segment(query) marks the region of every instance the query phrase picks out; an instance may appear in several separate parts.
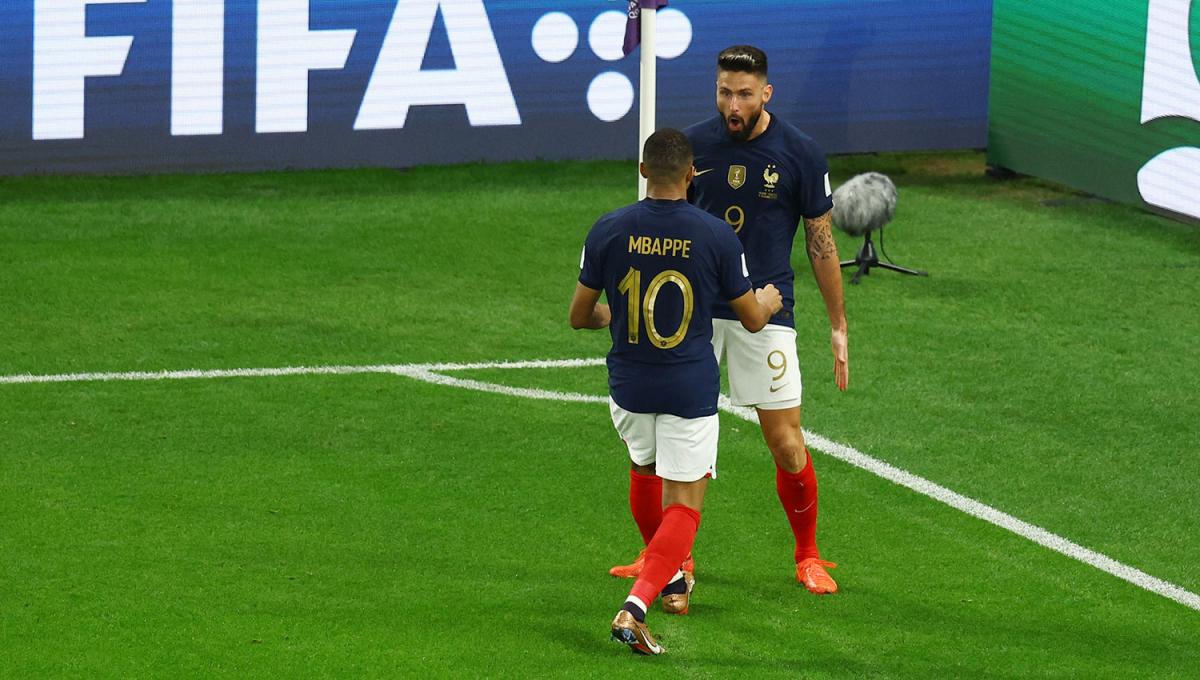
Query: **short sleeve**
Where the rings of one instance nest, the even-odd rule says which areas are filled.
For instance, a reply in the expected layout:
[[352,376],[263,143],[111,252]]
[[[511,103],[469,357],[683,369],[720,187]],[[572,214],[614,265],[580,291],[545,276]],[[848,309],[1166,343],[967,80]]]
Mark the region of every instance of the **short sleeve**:
[[719,268],[720,291],[723,299],[731,301],[740,297],[754,288],[750,279],[742,244],[733,231],[723,224],[715,231],[719,236],[718,258]]
[[832,209],[833,205],[828,166],[824,151],[814,142],[810,140],[801,148],[803,169],[800,175],[800,185],[798,189],[800,212],[805,219],[813,219],[823,215]]
[[579,283],[594,290],[603,290],[603,252],[602,240],[599,235],[602,231],[599,221],[589,232],[581,253]]

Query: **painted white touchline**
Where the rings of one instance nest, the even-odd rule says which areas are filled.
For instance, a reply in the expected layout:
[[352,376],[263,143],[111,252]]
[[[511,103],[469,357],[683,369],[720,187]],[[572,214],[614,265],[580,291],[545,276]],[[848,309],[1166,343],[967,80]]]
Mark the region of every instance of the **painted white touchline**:
[[[1054,551],[1077,560],[1147,590],[1200,611],[1200,596],[1176,585],[1158,578],[1029,523],[935,483],[863,453],[849,446],[832,441],[820,435],[804,430],[805,443],[812,448],[899,485],[948,505],[967,514],[1000,527]],[[758,419],[754,409],[734,405],[722,394],[720,408],[745,420],[757,423]]]
[[[361,366],[332,366],[213,370],[197,370],[0,376],[0,384],[20,384],[107,381],[142,381],[239,377],[270,377],[295,375],[389,373],[440,385],[535,399],[607,404],[607,396],[557,392],[533,388],[520,388],[442,375],[436,371],[524,368],[566,368],[604,365],[604,358],[464,363],[404,364]],[[1200,610],[1200,596],[982,503],[847,446],[805,430],[806,443],[814,449],[1016,534],[1054,551],[1082,562],[1144,589],[1196,610]],[[757,425],[758,419],[754,409],[732,405],[726,395],[721,395],[718,408]]]
[[100,372],[42,375],[27,374],[0,376],[0,384],[15,384],[118,381],[147,381],[185,379],[204,379],[238,377],[272,377],[321,374],[341,375],[371,373],[395,373],[401,370],[446,371],[461,370],[548,368],[565,368],[599,366],[606,362],[603,358],[518,361],[464,363],[442,363],[356,366],[306,366],[273,368],[157,371],[151,372]]
[[391,372],[430,383],[480,391],[535,399],[559,401],[597,403],[608,403],[608,397],[575,393],[556,392],[533,388],[520,388],[446,376],[418,366],[398,366]]
[[407,366],[431,371],[456,370],[505,369],[545,368],[574,368],[600,366],[605,365],[606,360],[602,357],[595,358],[552,360],[504,361],[497,362],[455,363],[413,364]]
[[0,384],[20,384],[76,382],[137,381],[146,381],[188,379],[204,379],[238,377],[272,377],[298,375],[329,374],[390,373],[395,366],[379,365],[381,366],[342,366],[294,367],[249,369],[189,370],[142,372],[84,373],[47,375],[20,375],[0,376]]

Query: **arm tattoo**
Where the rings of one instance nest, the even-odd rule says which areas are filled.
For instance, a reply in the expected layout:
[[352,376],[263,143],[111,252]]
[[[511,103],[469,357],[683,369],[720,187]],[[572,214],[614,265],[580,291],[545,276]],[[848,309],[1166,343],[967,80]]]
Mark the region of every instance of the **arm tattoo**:
[[815,261],[828,259],[837,257],[837,249],[831,233],[831,219],[829,212],[817,218],[804,220],[806,245],[810,260]]

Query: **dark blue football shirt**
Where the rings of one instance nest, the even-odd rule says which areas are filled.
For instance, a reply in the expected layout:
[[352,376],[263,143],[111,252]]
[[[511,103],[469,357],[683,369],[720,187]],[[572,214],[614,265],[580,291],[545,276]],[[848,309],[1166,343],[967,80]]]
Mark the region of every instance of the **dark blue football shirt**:
[[627,411],[642,413],[666,413],[691,419],[716,414],[720,372],[711,346],[713,305],[738,298],[751,289],[741,245],[727,224],[684,201],[646,199],[603,215],[591,229],[585,241],[579,280],[584,286],[605,292],[612,314],[611,324],[612,348],[607,357],[610,393],[614,401]]
[[[825,155],[815,141],[773,113],[765,133],[747,142],[734,142],[728,134],[720,114],[684,129],[693,146],[696,176],[689,194],[690,201],[708,213],[724,219],[736,232],[743,246],[753,285],[758,289],[772,282],[783,296],[783,307],[769,322],[794,328],[794,275],[790,262],[793,242],[800,220],[820,217],[833,207]],[[735,319],[732,309],[721,300],[713,311],[715,318]]]

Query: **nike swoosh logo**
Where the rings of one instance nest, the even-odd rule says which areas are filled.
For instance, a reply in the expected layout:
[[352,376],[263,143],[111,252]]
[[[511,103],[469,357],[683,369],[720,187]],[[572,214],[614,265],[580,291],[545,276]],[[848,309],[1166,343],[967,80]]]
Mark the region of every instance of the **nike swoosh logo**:
[[769,392],[773,393],[790,385],[790,383],[778,386],[773,386],[769,388]]
[[814,505],[816,501],[811,502],[809,505],[802,509],[795,509],[794,512],[797,513],[802,513],[807,511]]
[[701,170],[697,170],[694,174],[694,176],[700,176],[709,172],[711,172],[714,170],[710,168],[710,169]]

